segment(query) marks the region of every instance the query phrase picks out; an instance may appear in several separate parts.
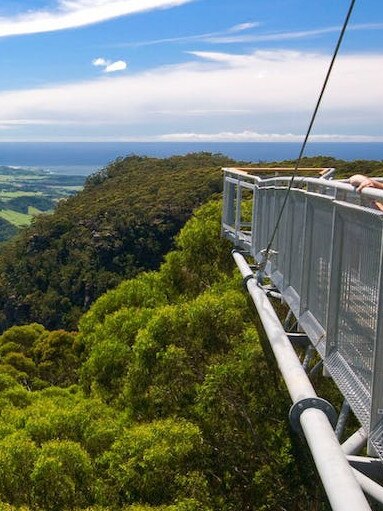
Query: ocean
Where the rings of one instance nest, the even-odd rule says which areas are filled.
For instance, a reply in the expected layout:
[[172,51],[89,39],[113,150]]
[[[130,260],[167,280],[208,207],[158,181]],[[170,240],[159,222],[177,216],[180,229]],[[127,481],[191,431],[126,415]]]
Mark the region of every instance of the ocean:
[[[138,143],[134,142],[74,143],[52,143],[0,142],[0,165],[39,168],[62,174],[73,175],[87,175],[100,169],[118,157],[130,155],[144,155],[154,157],[168,157],[174,155],[183,155],[193,152],[205,151],[215,153],[221,153],[236,160],[255,163],[296,159],[299,153],[300,143],[222,143],[184,142]],[[349,161],[361,159],[372,160],[383,160],[383,143],[322,143],[314,142],[307,145],[305,156],[331,156]]]

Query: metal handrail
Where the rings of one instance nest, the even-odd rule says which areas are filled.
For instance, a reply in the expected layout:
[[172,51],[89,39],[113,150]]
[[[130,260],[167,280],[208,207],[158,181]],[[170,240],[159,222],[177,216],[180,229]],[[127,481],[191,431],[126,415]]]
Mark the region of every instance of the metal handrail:
[[[373,199],[381,199],[383,202],[383,190],[375,188],[369,187],[364,188],[360,193],[356,193],[355,187],[353,186],[345,180],[329,180],[320,177],[300,176],[299,175],[294,177],[293,188],[299,188],[298,185],[306,184],[320,185],[326,187],[327,189],[342,190],[351,194],[356,198],[362,196]],[[246,180],[263,187],[281,185],[288,183],[291,179],[291,176],[285,176],[263,177],[249,173],[257,171],[257,168],[246,169],[228,168],[223,168],[225,178],[231,175],[237,180],[241,177],[247,178]],[[269,168],[271,172],[279,170],[276,168]],[[313,169],[318,171],[318,173],[322,170],[331,170],[329,169]],[[378,180],[382,182],[383,178],[376,178]],[[307,169],[300,169],[303,171]]]

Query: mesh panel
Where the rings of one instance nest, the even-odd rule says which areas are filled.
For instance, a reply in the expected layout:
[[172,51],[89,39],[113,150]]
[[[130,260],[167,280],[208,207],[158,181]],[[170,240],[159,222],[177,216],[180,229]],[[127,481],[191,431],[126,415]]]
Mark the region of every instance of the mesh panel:
[[267,201],[265,205],[267,209],[268,213],[266,223],[267,227],[267,231],[265,232],[264,247],[265,249],[268,244],[272,234],[275,224],[276,209],[275,200],[275,189],[269,189],[268,192]]
[[[283,273],[283,266],[286,250],[286,235],[289,234],[285,231],[291,226],[287,226],[287,209],[284,209],[282,216],[274,241],[272,249],[278,252],[271,258],[272,266],[271,265],[272,271],[277,271],[282,277]],[[275,211],[274,222],[270,236],[272,235],[279,215],[282,209],[285,198],[287,193],[286,189],[279,189],[275,191]],[[278,282],[282,287],[282,279]]]
[[382,462],[383,460],[383,421],[380,421],[380,422],[374,431],[370,438],[370,441],[378,454]]
[[224,205],[224,215],[223,222],[227,225],[233,228],[235,227],[235,216],[236,204],[237,186],[231,182],[225,181]]
[[332,232],[332,222],[333,210],[331,202],[319,201],[314,201],[310,206],[312,210],[311,219],[311,223],[308,227],[311,231],[311,244],[310,259],[308,267],[309,275],[309,284],[307,292],[307,307],[324,329],[326,329],[327,320],[328,293],[330,278],[330,255],[331,245],[329,242]]
[[345,202],[349,204],[353,204],[358,205],[369,208],[376,209],[375,201],[370,198],[355,192],[356,191],[337,190],[336,195],[337,200]]
[[252,242],[253,244],[253,250],[254,256],[262,249],[263,225],[263,217],[262,219],[263,211],[264,192],[258,187],[257,187],[255,192],[256,196],[255,210],[254,217],[255,223],[254,230],[254,234]]
[[264,220],[267,219],[270,214],[270,201],[269,190],[261,188],[259,188],[258,193],[258,201],[257,212],[258,210],[256,232],[257,232],[256,239],[257,237],[256,245],[258,249],[257,252],[261,250],[266,247],[267,243],[268,229],[268,222]]
[[289,268],[288,271],[287,284],[291,285],[299,294],[301,289],[302,275],[303,236],[304,232],[305,202],[305,196],[299,192],[295,192],[291,197],[290,218],[291,230],[291,242]]
[[336,189],[330,187],[329,185],[329,181],[327,181],[323,182],[323,181],[319,179],[317,183],[310,182],[308,186],[308,191],[321,194],[323,196],[332,197],[330,198],[335,198],[336,194]]
[[374,223],[372,215],[367,222],[360,223],[355,221],[354,214],[350,217],[343,215],[343,240],[340,258],[339,304],[336,339],[339,353],[344,357],[362,384],[371,392],[374,345],[377,325],[378,305],[378,277],[380,262],[380,223]]
[[253,195],[253,191],[246,186],[241,186],[240,191],[239,200],[240,198],[240,204],[238,232],[237,234],[240,245],[247,250],[250,250],[252,241],[252,215]]
[[336,352],[325,361],[325,365],[344,396],[346,398],[355,414],[361,423],[368,432],[370,417],[370,396],[364,387],[360,385],[360,383],[356,377],[354,372],[343,357],[338,353]]

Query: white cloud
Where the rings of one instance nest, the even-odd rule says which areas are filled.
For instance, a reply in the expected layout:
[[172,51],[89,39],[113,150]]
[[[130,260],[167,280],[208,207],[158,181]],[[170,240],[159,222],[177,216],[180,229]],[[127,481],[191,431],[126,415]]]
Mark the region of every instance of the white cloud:
[[[304,133],[329,63],[329,57],[325,55],[282,51],[274,51],[235,55],[226,53],[195,52],[196,61],[172,66],[158,68],[135,74],[100,78],[90,81],[23,91],[18,90],[0,93],[1,124],[11,126],[13,135],[20,138],[61,139],[101,139],[137,139],[175,135],[213,137],[223,133],[227,140],[257,136],[275,137],[288,133],[298,137]],[[315,135],[358,137],[381,137],[383,112],[383,53],[341,56],[336,64],[314,131]],[[2,137],[7,134],[2,129]]]
[[27,10],[25,13],[19,14],[12,17],[0,17],[0,37],[56,31],[84,26],[123,16],[151,10],[176,7],[194,0],[57,0],[55,8],[50,10],[38,11]]
[[252,29],[253,28],[261,26],[259,22],[248,22],[246,23],[242,23],[234,26],[229,29],[229,32],[240,32]]
[[100,67],[107,66],[108,66],[108,61],[103,58],[97,58],[92,61],[92,63],[93,65],[97,67],[98,66],[102,66]]
[[106,73],[110,73],[118,71],[122,71],[126,69],[127,68],[127,64],[124,60],[119,60],[114,62],[105,59],[101,57],[100,57],[93,60],[92,64],[97,67],[104,67],[104,72]]
[[119,60],[108,64],[105,68],[105,72],[108,73],[125,70],[127,68],[127,64],[125,61]]

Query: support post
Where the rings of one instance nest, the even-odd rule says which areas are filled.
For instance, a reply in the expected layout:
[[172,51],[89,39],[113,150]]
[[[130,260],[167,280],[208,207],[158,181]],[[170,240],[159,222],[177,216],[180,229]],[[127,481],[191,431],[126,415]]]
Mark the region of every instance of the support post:
[[368,436],[365,431],[363,427],[358,430],[341,445],[342,449],[345,455],[351,455],[358,454],[366,445],[368,438]]
[[345,401],[344,399],[342,406],[335,431],[336,437],[340,440],[344,432],[344,431],[350,411],[350,406],[346,399]]

